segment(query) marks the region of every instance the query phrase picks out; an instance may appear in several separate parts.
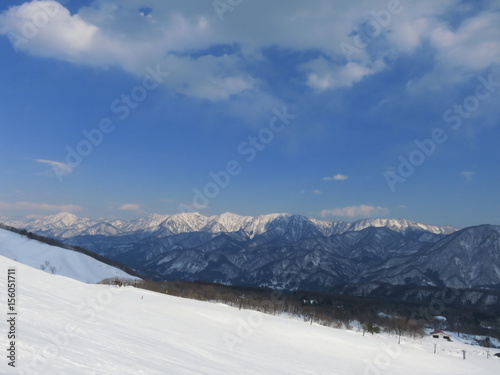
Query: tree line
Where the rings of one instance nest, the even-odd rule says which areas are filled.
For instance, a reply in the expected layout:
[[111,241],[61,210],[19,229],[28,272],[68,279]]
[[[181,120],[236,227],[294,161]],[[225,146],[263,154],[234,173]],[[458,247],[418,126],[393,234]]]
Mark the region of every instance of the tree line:
[[102,280],[103,284],[124,286],[130,285],[159,293],[185,298],[222,303],[241,309],[253,310],[274,315],[286,315],[300,318],[307,322],[338,328],[353,329],[357,327],[365,333],[370,334],[385,332],[402,336],[417,338],[425,336],[426,322],[411,317],[412,311],[382,301],[342,295],[330,295],[321,293],[297,291],[279,291],[266,288],[239,286],[231,286],[204,282],[136,280],[126,280],[114,278]]

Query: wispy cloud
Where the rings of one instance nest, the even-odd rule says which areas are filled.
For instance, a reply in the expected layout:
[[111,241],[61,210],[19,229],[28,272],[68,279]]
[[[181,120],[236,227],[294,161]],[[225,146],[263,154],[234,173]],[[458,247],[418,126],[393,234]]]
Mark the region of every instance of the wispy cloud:
[[357,206],[351,206],[335,208],[330,210],[322,210],[319,214],[323,217],[333,216],[340,217],[347,217],[351,218],[360,217],[370,217],[387,215],[389,211],[387,208],[378,206],[362,205]]
[[343,66],[328,62],[327,60],[321,57],[315,60],[310,61],[302,65],[301,69],[308,72],[306,84],[315,91],[319,92],[340,87],[350,87],[357,82],[361,81],[365,77],[374,73],[383,68],[381,61],[377,61],[369,66],[364,66],[354,62],[350,62]]
[[0,201],[0,209],[4,210],[35,211],[44,211],[67,212],[72,212],[81,211],[82,207],[78,205],[70,204],[57,205],[44,203],[22,202],[12,202],[14,203]]
[[46,164],[52,167],[53,172],[58,176],[65,176],[69,175],[73,172],[74,168],[74,167],[68,164],[60,162],[49,160],[41,159],[37,159],[36,162]]
[[300,194],[306,194],[321,195],[323,192],[322,191],[317,189],[309,191],[305,189],[301,189],[300,192]]
[[463,171],[459,174],[468,182],[472,181],[473,178],[475,174],[475,172],[469,171]]
[[338,181],[347,180],[349,176],[338,173],[338,174],[335,175],[330,177],[323,177],[323,180],[326,181]]
[[129,203],[127,204],[123,204],[117,208],[119,209],[117,210],[132,211],[142,211],[142,209],[140,205],[139,204]]

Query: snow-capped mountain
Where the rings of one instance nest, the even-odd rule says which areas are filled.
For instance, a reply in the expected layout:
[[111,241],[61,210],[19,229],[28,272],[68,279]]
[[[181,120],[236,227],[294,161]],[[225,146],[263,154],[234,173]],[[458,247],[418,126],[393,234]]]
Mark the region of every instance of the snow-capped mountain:
[[353,231],[358,231],[371,227],[387,228],[400,233],[408,231],[423,231],[435,234],[450,234],[458,229],[448,226],[441,226],[427,225],[403,219],[365,219],[352,222],[339,221],[335,222],[314,220],[300,215],[282,214],[271,214],[254,217],[242,216],[230,213],[207,217],[198,213],[182,213],[171,215],[164,215],[152,214],[147,217],[129,221],[80,218],[70,213],[60,213],[43,217],[4,222],[15,227],[22,228],[58,238],[68,238],[85,235],[110,235],[129,234],[133,232],[141,232],[152,233],[161,231],[165,235],[196,232],[219,233],[229,233],[242,231],[249,237],[262,234],[271,229],[283,234],[292,235],[304,230],[318,232],[325,236]]
[[0,255],[49,273],[69,277],[87,283],[95,283],[107,278],[118,277],[118,278],[135,279],[137,278],[119,269],[103,263],[87,255],[77,252],[55,246],[52,246],[7,230],[0,228]]
[[82,218],[66,212],[55,215],[12,222],[8,224],[61,240],[69,244],[81,246],[146,273],[151,277],[162,279],[204,280],[224,283],[269,286],[277,288],[300,288],[323,289],[353,280],[361,274],[370,271],[384,262],[416,254],[456,231],[454,227],[426,225],[406,220],[386,219],[368,219],[351,222],[333,222],[314,220],[300,215],[282,214],[263,215],[255,217],[241,216],[229,213],[209,217],[196,213],[184,213],[173,215],[153,215],[135,220],[98,220]]

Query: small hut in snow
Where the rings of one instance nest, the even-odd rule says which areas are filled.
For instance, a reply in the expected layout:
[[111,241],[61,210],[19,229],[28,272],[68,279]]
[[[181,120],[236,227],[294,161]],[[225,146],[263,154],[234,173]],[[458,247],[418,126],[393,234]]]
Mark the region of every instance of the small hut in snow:
[[451,341],[451,336],[447,333],[441,330],[437,330],[430,333],[431,334],[433,338],[438,339],[444,339],[448,341]]

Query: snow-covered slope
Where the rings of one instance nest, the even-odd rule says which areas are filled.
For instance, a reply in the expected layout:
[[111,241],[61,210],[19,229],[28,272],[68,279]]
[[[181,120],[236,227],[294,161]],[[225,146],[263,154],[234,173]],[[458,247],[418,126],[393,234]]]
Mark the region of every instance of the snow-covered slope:
[[1,255],[19,262],[42,270],[49,273],[65,276],[84,282],[91,283],[96,283],[106,278],[115,277],[134,279],[136,278],[116,268],[103,263],[84,254],[39,242],[9,231],[4,229],[0,229],[0,255]]
[[342,231],[359,231],[369,227],[384,227],[397,232],[404,232],[409,230],[420,231],[424,231],[436,234],[450,234],[457,230],[457,229],[451,226],[440,226],[423,224],[404,219],[363,219],[350,223],[342,222],[345,226]]
[[[229,374],[288,375],[362,374],[407,375],[498,375],[500,359],[486,358],[486,350],[456,342],[438,342],[437,354],[433,354],[435,340],[430,338],[415,341],[406,339],[397,346],[397,337],[384,335],[364,336],[359,332],[328,328],[285,317],[271,316],[218,304],[183,299],[132,288],[114,288],[109,286],[84,284],[77,281],[45,273],[0,256],[0,274],[7,275],[7,267],[15,266],[17,270],[18,312],[16,327],[19,332],[16,343],[17,350],[16,369],[8,368],[6,358],[0,362],[0,373],[4,375],[24,374],[77,375],[138,375],[225,375]],[[6,277],[0,277],[1,300],[6,301]],[[467,350],[467,360],[462,359],[462,349]]]

